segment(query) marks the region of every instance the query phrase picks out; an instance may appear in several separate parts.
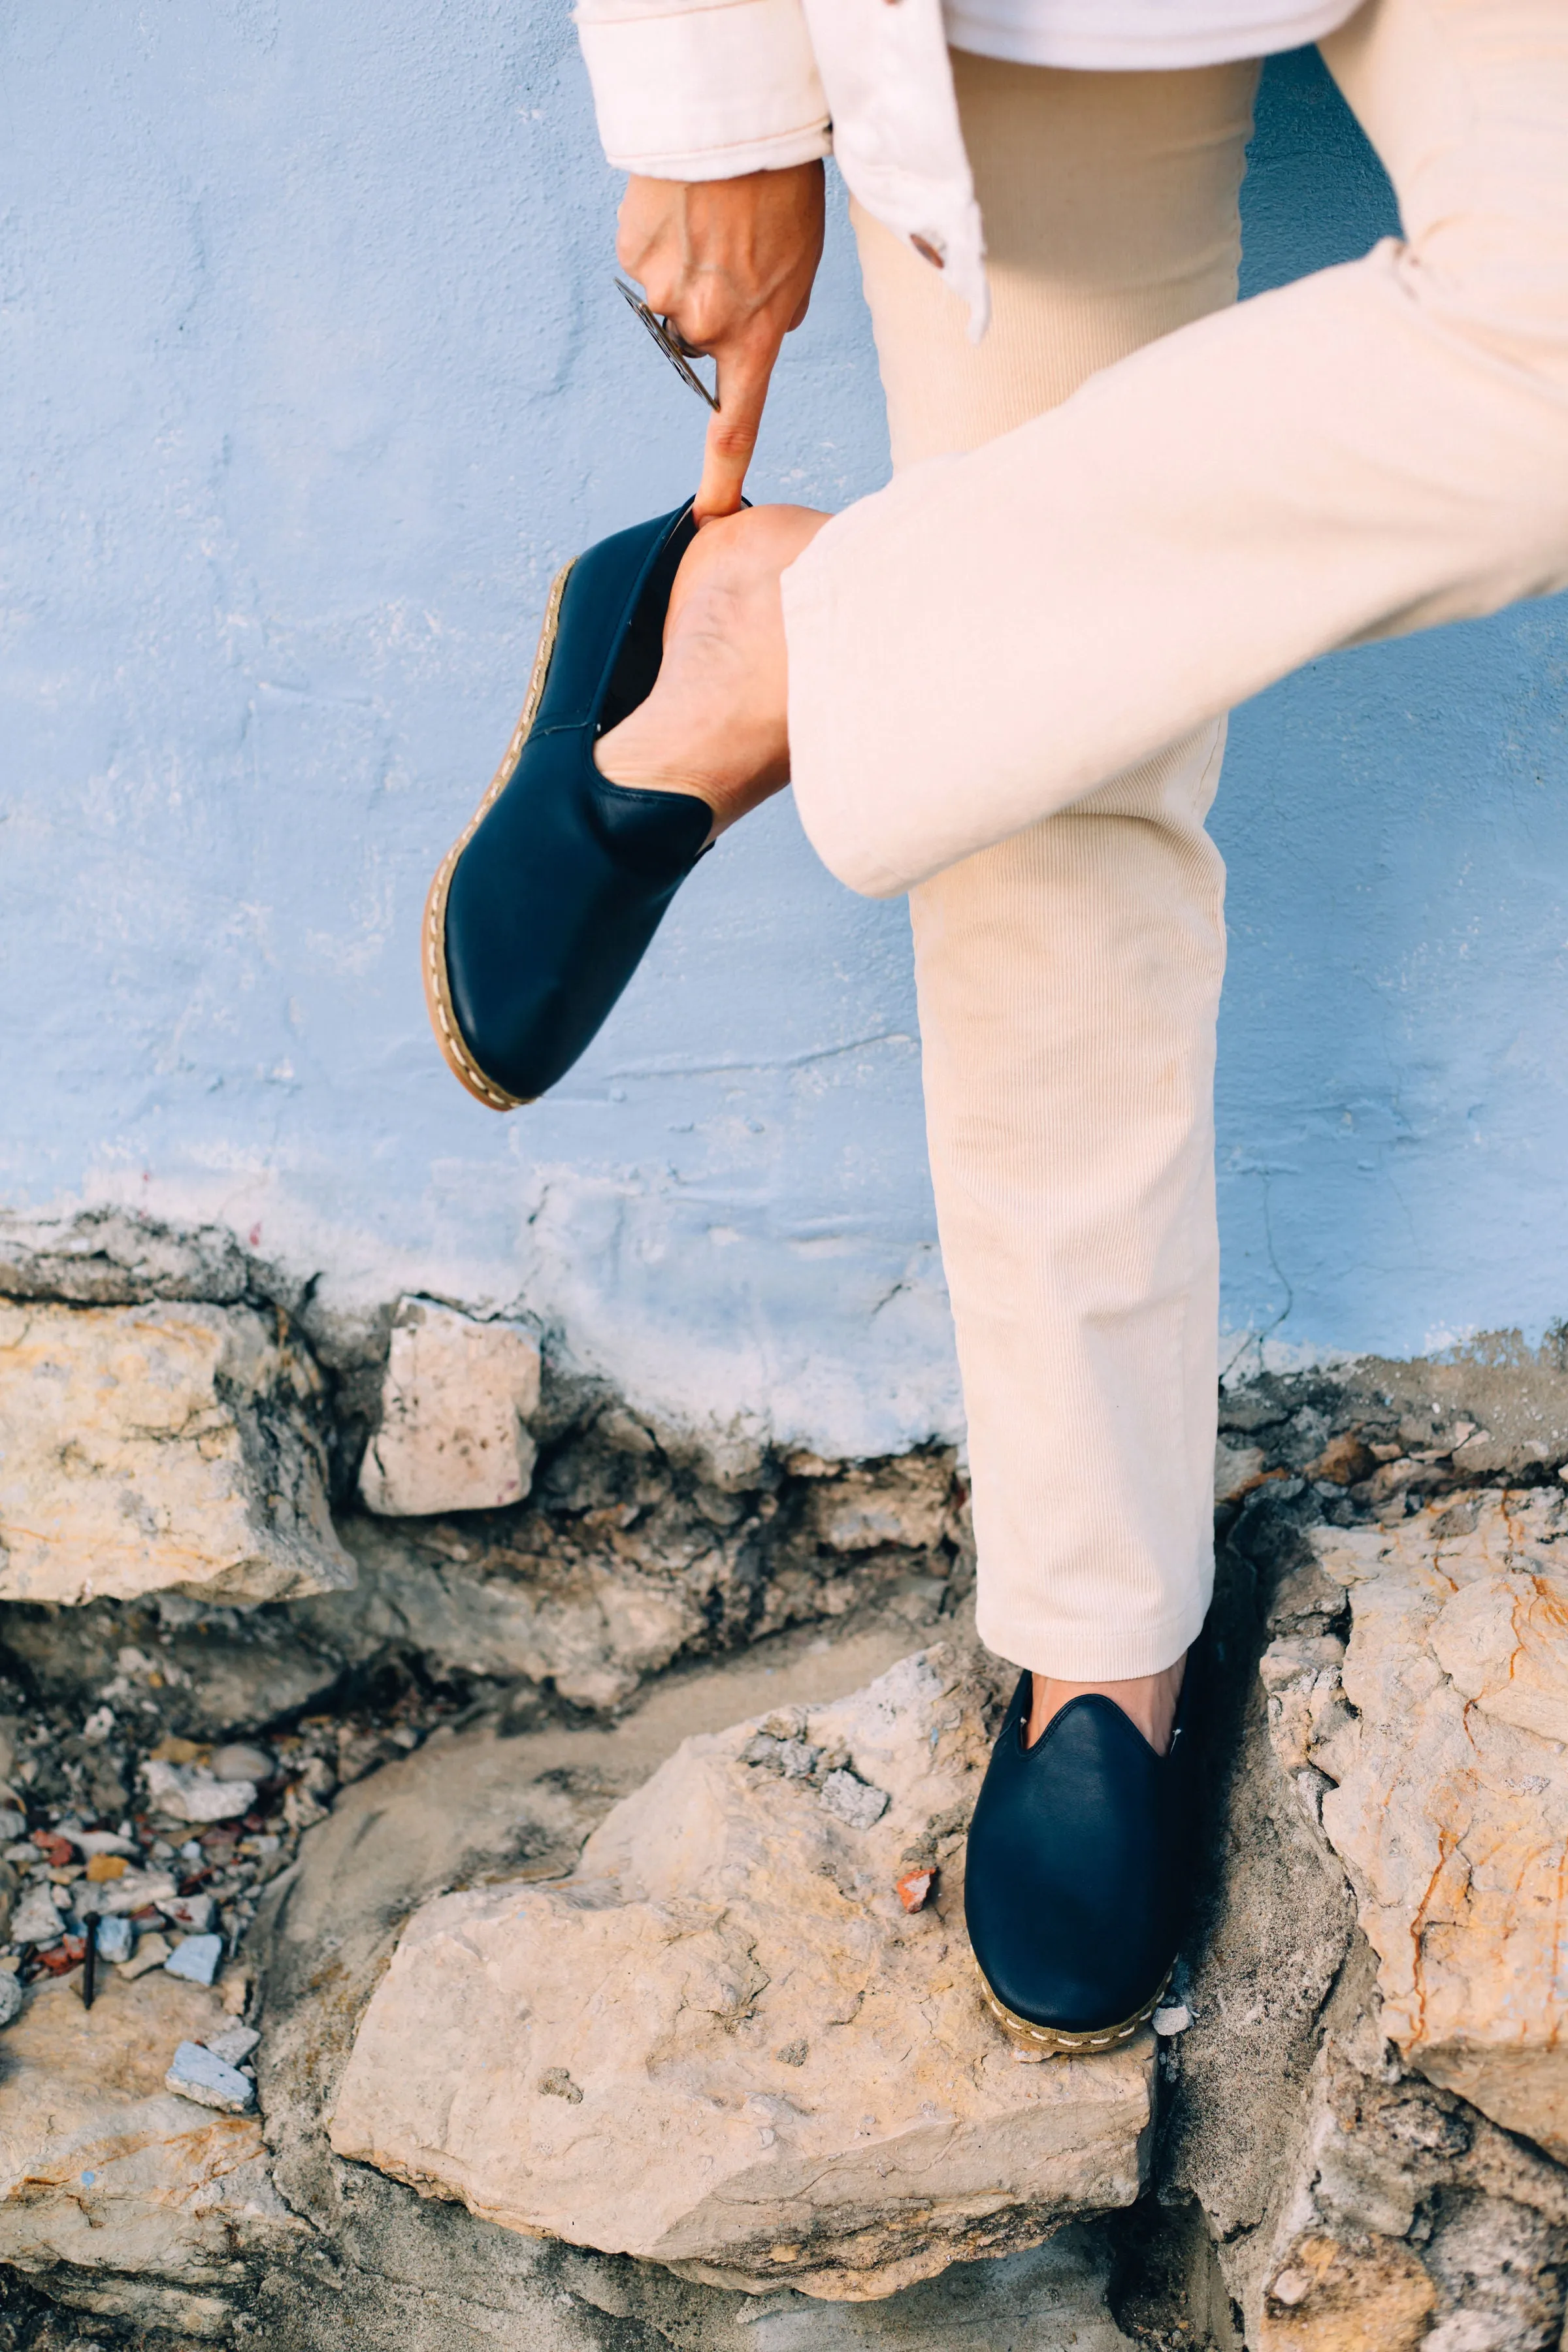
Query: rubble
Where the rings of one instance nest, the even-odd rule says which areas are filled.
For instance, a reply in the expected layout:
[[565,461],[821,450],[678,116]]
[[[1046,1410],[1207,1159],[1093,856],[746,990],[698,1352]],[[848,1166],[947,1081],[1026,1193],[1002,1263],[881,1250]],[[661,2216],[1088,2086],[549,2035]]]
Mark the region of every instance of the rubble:
[[[877,1937],[941,1937],[962,1905],[963,1801],[904,1834],[898,1780],[820,1718],[921,1643],[961,1639],[973,1565],[962,1482],[950,1449],[858,1465],[746,1442],[707,1450],[549,1367],[528,1432],[538,1450],[527,1492],[500,1508],[385,1517],[351,1507],[383,1369],[295,1311],[245,1255],[109,1221],[58,1237],[47,1261],[0,1241],[0,1289],[68,1315],[95,1362],[109,1311],[203,1306],[278,1358],[273,1387],[188,1371],[218,1444],[298,1443],[332,1488],[359,1586],[261,1601],[204,1585],[58,1601],[11,1600],[0,1614],[0,2321],[37,2352],[259,2341],[271,2352],[951,2352],[955,2343],[1326,2352],[1419,2340],[1426,2352],[1553,2352],[1563,2330],[1568,2221],[1548,2020],[1547,1903],[1503,1902],[1511,1855],[1558,1851],[1563,1657],[1557,1466],[1568,1459],[1568,1371],[1522,1379],[1512,1360],[1257,1378],[1222,1395],[1215,1694],[1203,1730],[1213,1844],[1187,1948],[1147,2049],[1159,2100],[1139,2156],[1154,2193],[873,2301],[836,2305],[762,2273],[733,2291],[732,2243],[682,2267],[500,2227],[427,2177],[417,2190],[328,2144],[351,2053],[406,1923],[429,1905],[555,1905],[591,1839],[688,1736],[750,1727],[737,1758],[747,1811],[863,1857]],[[763,2095],[809,2109],[844,2032],[803,2012],[767,2025]],[[605,2096],[603,2057],[564,2045],[539,2065],[530,2129],[586,2130]],[[244,2114],[203,2107],[166,2082],[182,2042],[258,2085]],[[802,2126],[739,2111],[770,2194]],[[852,2293],[883,2272],[877,2221],[844,2271]],[[1004,2093],[1029,2116],[1050,2069],[1010,2065]],[[750,2063],[744,2015],[708,2030],[729,2066]],[[581,1914],[571,1932],[605,1932],[650,1895]],[[80,1999],[89,1933],[100,1960],[92,2011]],[[1416,1872],[1447,1853],[1424,1910]]]

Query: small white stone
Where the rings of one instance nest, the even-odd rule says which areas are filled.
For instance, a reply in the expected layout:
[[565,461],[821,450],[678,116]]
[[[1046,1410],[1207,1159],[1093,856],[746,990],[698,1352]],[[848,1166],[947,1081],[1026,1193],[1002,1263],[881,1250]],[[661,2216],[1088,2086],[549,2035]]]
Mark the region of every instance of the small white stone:
[[119,1964],[131,1960],[134,1947],[134,1930],[129,1918],[122,1916],[100,1917],[95,1933],[96,1948],[100,1958],[110,1963]]
[[222,1957],[223,1945],[222,1937],[215,1934],[190,1936],[182,1940],[164,1963],[168,1974],[205,1985],[212,1985]]
[[25,2000],[24,1991],[18,1977],[13,1973],[0,1974],[0,2029],[11,2024],[21,2012]]
[[180,2042],[164,2079],[167,2088],[205,2106],[233,2114],[245,2114],[255,2103],[255,2088],[249,2080],[202,2044],[188,2041]]
[[1184,2003],[1156,2009],[1152,2019],[1152,2030],[1158,2037],[1174,2037],[1186,2031],[1192,2023],[1191,2014]]
[[237,2068],[258,2045],[261,2037],[258,2032],[237,2022],[206,2038],[205,2046],[225,2063]]
[[120,1878],[98,1885],[93,1891],[100,1915],[126,1915],[177,1897],[175,1882],[167,1871],[128,1869]]
[[63,1932],[61,1916],[53,1898],[53,1890],[46,1885],[36,1885],[28,1889],[16,1907],[10,1925],[10,1939],[16,1943],[36,1945],[55,1943]]
[[118,1854],[132,1860],[139,1859],[141,1850],[133,1838],[121,1832],[74,1831],[68,1832],[71,1842],[84,1856],[90,1857],[104,1853]]
[[866,1783],[852,1772],[842,1768],[828,1774],[822,1787],[820,1801],[825,1809],[850,1827],[863,1831],[872,1828],[880,1819],[890,1801],[887,1793]]
[[191,1896],[178,1897],[161,1906],[164,1917],[174,1926],[193,1936],[204,1936],[210,1929],[215,1909],[214,1898],[208,1894],[199,1893]]
[[220,1781],[242,1781],[259,1782],[269,1778],[275,1769],[275,1759],[269,1752],[251,1743],[231,1742],[216,1748],[210,1759],[211,1772]]
[[247,1780],[222,1780],[197,1774],[184,1792],[181,1810],[185,1819],[193,1822],[210,1823],[243,1815],[255,1806],[258,1792],[254,1783]]
[[170,1941],[161,1933],[155,1931],[142,1937],[133,1956],[119,1965],[119,1974],[132,1981],[153,1970],[163,1967],[171,1953]]

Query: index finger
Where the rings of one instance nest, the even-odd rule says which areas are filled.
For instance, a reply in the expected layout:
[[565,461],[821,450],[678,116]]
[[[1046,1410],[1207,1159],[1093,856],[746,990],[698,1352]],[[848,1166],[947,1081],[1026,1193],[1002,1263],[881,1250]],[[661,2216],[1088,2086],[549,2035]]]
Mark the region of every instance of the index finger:
[[740,510],[747,469],[754,453],[771,377],[783,337],[770,327],[733,347],[714,346],[720,407],[708,425],[702,477],[694,504],[695,520],[700,523]]

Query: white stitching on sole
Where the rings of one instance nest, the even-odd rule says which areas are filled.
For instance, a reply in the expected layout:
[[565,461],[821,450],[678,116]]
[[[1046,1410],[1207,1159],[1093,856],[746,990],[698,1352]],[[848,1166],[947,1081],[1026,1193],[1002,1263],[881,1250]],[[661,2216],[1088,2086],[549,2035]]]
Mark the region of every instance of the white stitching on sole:
[[1115,2047],[1131,2039],[1158,2007],[1169,1985],[1173,1970],[1168,1970],[1153,1996],[1128,2021],[1098,2032],[1075,2032],[1035,2026],[1010,2011],[994,1992],[975,1958],[974,1964],[987,2007],[1010,2040],[1029,2042],[1038,2046],[1043,2055],[1089,2054]]

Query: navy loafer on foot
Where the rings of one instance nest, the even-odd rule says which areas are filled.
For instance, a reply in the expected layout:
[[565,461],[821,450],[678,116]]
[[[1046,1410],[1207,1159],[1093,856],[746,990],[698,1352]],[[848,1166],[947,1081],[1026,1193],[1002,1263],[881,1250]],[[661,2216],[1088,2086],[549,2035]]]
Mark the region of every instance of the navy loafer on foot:
[[1023,1674],[993,1753],[968,1836],[964,1897],[967,1927],[989,2008],[1016,2048],[1027,2054],[1082,2053],[1112,2048],[1129,2040],[1155,2009],[1168,1983],[1184,1921],[1191,1846],[1191,1738],[1184,1720],[1194,1675],[1189,1664],[1170,1751],[1162,1759],[1115,1702],[1097,1693],[1069,1699],[1032,1748],[1023,1745],[1030,1702],[1030,1675]]
[[599,773],[593,758],[594,741],[647,698],[661,665],[663,626],[676,572],[696,532],[689,505],[599,543],[562,572],[552,590],[524,709],[506,753],[474,818],[437,870],[426,901],[423,974],[432,1026],[447,1066],[476,1099],[503,1112],[535,1098],[562,1077],[587,1047],[633,974],[676,891],[702,852],[712,826],[712,810],[695,795],[621,788]]

